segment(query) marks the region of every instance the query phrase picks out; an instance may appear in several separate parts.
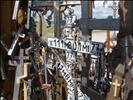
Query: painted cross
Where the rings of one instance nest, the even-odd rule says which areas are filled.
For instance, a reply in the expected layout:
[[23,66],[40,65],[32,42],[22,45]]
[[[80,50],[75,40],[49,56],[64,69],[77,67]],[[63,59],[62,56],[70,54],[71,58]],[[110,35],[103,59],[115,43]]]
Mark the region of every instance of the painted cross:
[[13,61],[9,60],[9,65],[14,66],[18,66],[16,67],[16,71],[15,78],[14,87],[13,100],[18,100],[19,92],[20,84],[20,80],[23,78],[24,74],[23,70],[24,72],[23,68],[24,64],[24,60],[27,60],[28,58],[29,57],[22,55],[24,54],[24,50],[22,49],[20,49],[20,54],[19,55],[21,56],[15,58],[19,58],[17,60]]
[[76,83],[73,78],[72,73],[72,67],[74,68],[75,66],[69,66],[76,62],[76,52],[82,53],[93,54],[97,55],[98,54],[98,50],[103,47],[103,45],[102,43],[98,43],[89,41],[79,41],[80,32],[76,26],[76,22],[75,24],[76,18],[74,14],[73,15],[73,10],[70,9],[69,14],[68,16],[67,14],[66,24],[63,30],[63,39],[53,38],[48,38],[48,46],[53,48],[66,50],[66,64],[56,55],[58,59],[60,64],[59,64],[58,68],[65,80],[66,80],[67,84],[68,93],[67,100],[74,100],[76,99],[81,100],[85,100],[87,99],[85,95],[81,92],[80,87],[75,84]]
[[119,84],[117,78],[114,83],[111,84],[115,86],[114,93],[114,97],[118,96],[117,95],[117,88],[121,86],[121,84]]
[[[70,92],[67,94],[70,94],[72,98],[70,99],[69,97],[68,100],[76,100],[74,99],[75,95],[74,97],[73,92],[75,87],[75,83],[71,75],[68,71],[67,69],[68,67],[59,57],[56,53],[56,55],[59,61],[59,65],[58,68],[62,75],[66,81],[68,85],[68,90],[69,88],[68,92]],[[83,99],[84,100],[84,95],[79,88],[80,87],[77,87],[78,95],[81,95],[79,97],[80,99],[78,100],[82,99],[81,100]]]
[[77,43],[76,45],[72,39],[66,39],[66,40],[55,38],[48,38],[48,46],[53,48],[66,50],[69,51],[75,51],[76,52],[90,54],[97,55],[98,51],[98,49],[99,49],[105,44],[96,42],[88,41],[79,41],[78,45]]
[[28,93],[25,81],[23,84],[24,90],[24,100],[28,100],[26,99],[28,98],[27,91]]
[[[70,42],[67,43],[69,49],[71,49],[67,51],[66,49],[65,53],[66,51],[66,66],[67,64],[66,68],[69,74],[71,75],[73,86],[71,86],[71,83],[70,85],[68,81],[67,88],[67,92],[68,92],[67,96],[67,100],[83,99],[84,99],[84,98],[83,94],[82,93],[78,93],[81,92],[79,88],[78,86],[77,88],[77,84],[76,80],[73,80],[73,79],[75,72],[74,68],[76,67],[74,63],[76,62],[76,52],[73,52],[74,50],[75,49],[70,46]],[[77,46],[79,38],[80,34],[79,36],[80,33],[78,29],[75,25],[76,25],[77,16],[75,15],[74,14],[74,10],[70,8],[68,8],[69,11],[65,18],[66,18],[66,24],[63,30],[63,34],[65,41],[69,41],[69,40],[73,42],[73,46],[74,46],[78,48],[78,44]],[[79,95],[81,94],[82,94],[83,95]]]
[[[72,61],[71,62],[73,61],[71,60],[76,61],[75,52],[84,53],[98,55],[99,50],[104,47],[103,43],[92,42],[88,41],[89,42],[84,41],[86,42],[82,41],[79,41],[78,45],[75,44],[73,39],[70,39],[70,36],[68,40],[67,38],[64,42],[64,40],[61,40],[57,38],[48,38],[48,46],[54,48],[66,50],[66,61],[70,62],[68,61]],[[72,96],[72,100],[76,99],[73,97],[75,97],[74,92],[75,90],[75,82],[72,78],[72,81],[74,85],[73,87],[69,85],[69,81],[67,86],[68,90],[68,97],[70,97],[71,98]],[[78,86],[76,91],[78,91],[78,98],[84,98],[84,95],[79,88]],[[71,73],[72,67],[68,65],[66,66],[65,66],[67,70],[66,70],[71,76]],[[63,74],[64,72],[64,70],[62,70],[62,76],[64,75],[64,77],[67,76]],[[81,97],[79,93],[83,94]],[[74,90],[70,89],[73,88]],[[67,99],[70,100],[71,100],[71,99]]]
[[[75,44],[73,39],[67,39],[63,40],[56,38],[48,38],[48,46],[53,48],[66,50],[66,57],[67,55],[66,59],[67,57],[66,61],[70,61],[71,59],[71,61],[75,59],[75,56],[74,51],[77,52],[81,53],[92,54],[96,55],[98,54],[98,50],[99,50],[103,47],[103,43],[100,43],[88,41],[88,42],[81,41],[80,40],[78,44]],[[68,100],[75,100],[74,89],[75,91],[75,83],[71,75],[71,70],[70,66],[67,65],[62,63],[62,61],[60,61],[60,65],[58,69],[59,69],[62,75],[66,81],[68,85],[67,84],[68,92]],[[78,96],[78,100],[85,100],[86,98],[86,97],[81,91],[79,87],[77,87]],[[60,59],[59,57],[58,59]]]
[[[59,67],[58,65],[57,67],[58,69],[59,70],[63,77],[66,81],[68,85],[70,90],[69,89],[70,94],[74,94],[71,92],[73,92],[75,87],[75,83],[71,75],[68,71],[67,69],[68,67],[62,59],[58,56],[57,51],[52,48],[51,49],[52,51],[57,58],[58,62]],[[77,88],[78,100],[86,100],[86,97],[82,92],[78,86]],[[75,100],[74,96],[75,97],[74,95],[71,95],[72,98],[67,100]]]

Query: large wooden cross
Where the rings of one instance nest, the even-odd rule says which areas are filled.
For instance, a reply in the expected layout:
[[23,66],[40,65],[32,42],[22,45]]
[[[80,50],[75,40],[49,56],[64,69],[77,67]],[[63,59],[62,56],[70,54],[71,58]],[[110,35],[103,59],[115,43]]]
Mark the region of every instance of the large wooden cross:
[[24,78],[26,73],[23,72],[25,72],[23,68],[24,64],[24,60],[27,60],[29,58],[26,56],[24,56],[24,50],[22,49],[20,49],[20,52],[19,57],[15,57],[18,58],[17,60],[13,61],[9,61],[9,65],[16,66],[18,67],[16,67],[16,71],[15,78],[14,87],[13,100],[18,100],[19,92],[20,85],[20,81],[23,77],[24,75]]

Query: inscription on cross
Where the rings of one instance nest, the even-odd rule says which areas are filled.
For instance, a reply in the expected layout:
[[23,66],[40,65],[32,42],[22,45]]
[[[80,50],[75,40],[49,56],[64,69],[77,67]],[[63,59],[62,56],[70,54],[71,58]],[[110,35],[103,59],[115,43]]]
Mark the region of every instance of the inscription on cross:
[[[66,80],[67,84],[67,100],[73,100],[77,99],[82,100],[80,99],[85,99],[85,96],[81,91],[79,86],[77,86],[77,81],[73,79],[76,78],[76,74],[75,71],[76,67],[78,68],[76,59],[77,57],[77,53],[79,54],[81,53],[92,54],[90,53],[98,55],[97,54],[98,50],[102,49],[101,48],[101,44],[103,48],[103,44],[90,41],[80,41],[81,36],[81,32],[77,26],[76,25],[76,20],[77,20],[75,15],[74,14],[74,10],[70,8],[68,8],[68,12],[67,16],[65,13],[66,26],[65,24],[64,28],[62,32],[62,36],[61,39],[55,38],[48,38],[48,46],[53,48],[66,50],[66,64],[63,64],[60,60],[60,66],[57,66],[60,68],[58,68],[65,80]],[[59,57],[58,59],[60,59]]]

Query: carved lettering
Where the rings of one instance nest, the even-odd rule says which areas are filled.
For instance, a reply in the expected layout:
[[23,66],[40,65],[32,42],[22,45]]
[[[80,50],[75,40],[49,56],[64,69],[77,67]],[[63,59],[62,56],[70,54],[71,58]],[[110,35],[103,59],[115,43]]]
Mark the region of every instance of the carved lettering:
[[77,43],[73,43],[73,50],[77,50]]
[[50,41],[50,45],[52,46],[53,41]]
[[54,40],[55,46],[56,47],[57,46],[56,43],[57,45],[56,40]]
[[57,69],[62,70],[63,69],[63,65],[61,65],[60,62],[58,66],[60,67]]
[[72,44],[69,40],[68,44],[67,42],[66,45],[68,49],[72,49]]
[[88,47],[87,49],[87,45],[82,45],[82,51],[87,51]]
[[64,47],[64,43],[62,39],[61,41],[62,47],[61,45],[62,49]]

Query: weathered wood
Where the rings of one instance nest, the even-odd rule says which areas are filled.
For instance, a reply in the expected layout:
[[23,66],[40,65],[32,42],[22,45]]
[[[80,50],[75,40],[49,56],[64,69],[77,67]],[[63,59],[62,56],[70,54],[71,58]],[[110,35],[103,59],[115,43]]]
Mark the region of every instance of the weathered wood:
[[[23,77],[23,79],[27,77],[28,77],[29,68],[27,67],[29,67],[29,63],[24,63],[24,72],[22,77],[21,75],[21,80]],[[25,81],[23,81],[23,86],[24,96],[24,100],[29,100],[28,97],[28,90],[27,85]]]
[[59,11],[60,8],[59,3],[60,5],[59,1],[55,1],[54,4],[54,36],[60,38],[61,34],[60,31],[61,33],[60,29],[61,15]]
[[[28,72],[27,72],[27,64],[25,64],[25,66],[24,66],[24,60],[26,60],[24,59],[24,55],[23,54],[24,54],[24,50],[23,49],[20,49],[20,58],[19,58],[19,62],[16,63],[14,66],[17,66],[16,70],[15,81],[14,81],[14,93],[13,93],[13,100],[18,100],[18,96],[19,96],[19,89],[20,89],[20,80],[23,78],[27,77]],[[24,68],[23,68],[24,67]]]
[[119,34],[118,35],[118,39],[130,34],[133,36],[133,28],[132,25],[133,27],[133,22],[132,17],[133,19],[133,12],[132,14],[133,10],[133,2],[130,0],[120,0],[119,7],[120,21],[121,22],[120,27]]
[[107,30],[107,38],[106,42],[107,41],[106,45],[107,49],[107,53],[110,49],[110,32],[111,31]]
[[[91,18],[92,16],[90,11],[90,7],[89,6],[91,5],[90,1],[84,1],[82,0],[81,3],[82,10],[81,8],[82,14],[82,19],[84,23],[84,25],[82,22],[81,28],[83,37],[83,41],[84,39],[86,41],[91,39],[91,32],[92,31],[88,30],[88,25],[87,27],[88,24],[87,19]],[[86,65],[85,63],[84,70],[85,68],[85,73],[86,75],[85,76],[81,76],[81,83],[82,85],[80,86],[85,87],[86,87],[84,91],[83,88],[80,89],[85,92],[82,93],[88,94],[87,88],[89,84],[88,81],[89,83],[89,79],[88,75],[89,77],[88,73],[89,75],[90,61],[90,55],[87,55],[85,59]]]
[[[85,26],[88,28],[86,29],[91,29],[104,30],[119,30],[120,22],[120,20],[118,19],[88,19],[86,20],[82,19],[79,21],[79,25],[81,28]],[[86,23],[85,25],[83,24]]]
[[127,59],[125,59],[126,67],[126,71],[124,79],[125,81],[124,80],[123,93],[123,100],[132,100],[133,98],[133,92],[132,94],[133,88],[133,54],[132,56],[133,52],[132,53],[133,49],[133,45],[131,41],[133,40],[127,37],[131,37],[131,35],[124,38],[126,39],[125,44],[125,45],[129,47],[126,47],[125,49],[126,53],[125,51],[126,56],[123,56]]
[[51,7],[55,4],[54,3],[53,1],[45,1],[47,0],[43,1],[35,0],[33,2],[33,6],[37,6],[41,7],[39,6],[44,7]]
[[25,81],[23,84],[24,89],[23,87],[24,91],[23,89],[24,93],[24,100],[28,100],[28,98],[27,91],[28,93]]
[[[90,17],[90,12],[89,5],[90,5],[89,1],[81,1],[81,5],[82,9],[81,8],[82,14],[81,12],[82,16],[82,25],[81,26],[82,34],[85,39],[83,40],[87,40],[91,38],[89,37],[91,33],[90,32],[88,29],[88,25],[87,27],[88,23],[87,19],[91,18]],[[84,23],[84,24],[83,25],[83,23]]]
[[13,100],[18,100],[19,92],[20,84],[20,80],[19,82],[18,77],[22,76],[23,74],[22,70],[23,64],[23,58],[22,60],[23,56],[23,49],[20,49],[20,63],[19,61],[17,65],[14,66],[17,66],[16,71],[15,79],[14,84],[14,89],[13,96]]

